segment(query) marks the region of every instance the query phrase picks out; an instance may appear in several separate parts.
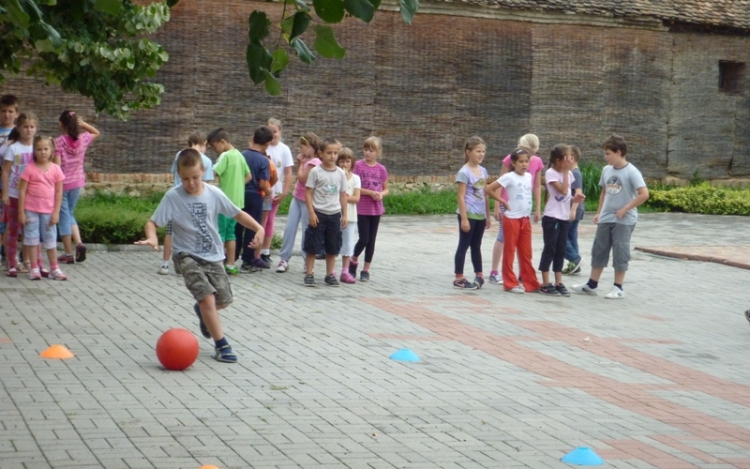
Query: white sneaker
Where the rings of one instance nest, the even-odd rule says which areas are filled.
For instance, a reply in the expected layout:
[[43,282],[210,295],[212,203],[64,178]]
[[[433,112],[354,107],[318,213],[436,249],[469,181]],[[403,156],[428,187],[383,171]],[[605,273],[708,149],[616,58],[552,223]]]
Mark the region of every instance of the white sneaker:
[[48,278],[51,280],[56,280],[63,281],[67,280],[67,276],[63,273],[61,269],[57,268],[49,273]]
[[571,288],[574,291],[578,293],[583,293],[595,296],[598,295],[598,288],[593,288],[593,289],[586,283],[584,284],[572,285]]
[[620,299],[624,298],[625,294],[625,292],[621,289],[616,286],[613,285],[612,289],[605,296],[606,299]]
[[158,274],[163,275],[168,275],[169,273],[169,267],[167,266],[161,266],[158,271]]
[[501,285],[504,283],[500,274],[496,274],[494,275],[490,275],[489,280],[490,283],[496,285]]
[[513,287],[512,289],[505,291],[512,293],[525,293],[525,288],[519,285],[520,286]]
[[282,273],[287,271],[289,267],[289,265],[287,261],[281,260],[278,265],[277,269],[276,270],[277,273]]

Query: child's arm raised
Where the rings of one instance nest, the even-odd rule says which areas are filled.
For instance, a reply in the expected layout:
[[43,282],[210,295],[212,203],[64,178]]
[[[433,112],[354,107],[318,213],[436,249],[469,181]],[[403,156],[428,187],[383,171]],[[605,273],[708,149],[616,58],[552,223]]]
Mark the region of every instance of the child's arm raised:
[[19,194],[18,205],[18,223],[22,226],[26,224],[25,205],[25,201],[27,193],[28,183],[25,179],[20,179],[18,185]]
[[148,220],[144,227],[145,235],[146,235],[145,239],[136,242],[133,244],[140,245],[148,245],[152,247],[156,252],[160,248],[158,247],[157,228],[156,224],[152,220]]
[[55,185],[55,201],[54,210],[52,214],[49,222],[48,227],[55,225],[59,222],[59,215],[61,207],[63,194],[63,181],[58,181]]
[[298,181],[304,185],[306,184],[309,173],[315,165],[307,164],[310,161],[308,160],[300,163],[300,167],[298,171]]
[[265,235],[264,228],[252,217],[244,211],[239,211],[234,218],[241,225],[255,232],[255,235],[253,239],[247,247],[254,249],[262,245]]
[[92,137],[92,140],[97,138],[100,134],[100,133],[96,128],[89,124],[83,121],[83,119],[79,117],[78,120],[78,125],[84,130],[90,133]]

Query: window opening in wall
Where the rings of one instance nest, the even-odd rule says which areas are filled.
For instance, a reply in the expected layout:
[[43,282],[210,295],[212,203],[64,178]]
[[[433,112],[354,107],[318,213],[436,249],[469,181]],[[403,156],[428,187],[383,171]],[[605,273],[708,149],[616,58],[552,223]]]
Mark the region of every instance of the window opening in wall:
[[729,61],[720,60],[719,63],[719,91],[727,93],[736,93],[740,91],[744,80],[746,64],[741,62]]

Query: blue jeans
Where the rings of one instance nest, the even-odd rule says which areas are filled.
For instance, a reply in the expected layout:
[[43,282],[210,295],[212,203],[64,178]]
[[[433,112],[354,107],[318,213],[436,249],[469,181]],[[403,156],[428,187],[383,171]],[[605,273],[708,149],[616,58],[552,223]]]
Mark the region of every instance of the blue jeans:
[[302,223],[302,238],[301,242],[302,254],[303,260],[305,257],[304,248],[305,232],[309,224],[309,214],[307,208],[306,203],[294,197],[290,205],[286,224],[283,237],[283,242],[280,254],[281,259],[288,262],[291,258],[294,244],[298,227]]
[[72,235],[72,226],[78,225],[74,217],[74,212],[80,193],[81,188],[77,188],[67,191],[63,191],[62,204],[61,204],[58,227],[60,236],[68,236]]
[[579,253],[578,238],[578,231],[579,219],[574,221],[570,222],[570,226],[568,231],[566,247],[565,258],[568,261],[573,262],[578,261],[582,258]]

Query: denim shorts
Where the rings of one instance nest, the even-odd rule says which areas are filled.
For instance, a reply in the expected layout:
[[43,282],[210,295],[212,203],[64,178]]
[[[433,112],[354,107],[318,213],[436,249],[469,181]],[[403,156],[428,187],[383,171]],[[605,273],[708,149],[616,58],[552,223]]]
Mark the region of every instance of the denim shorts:
[[63,191],[63,195],[59,218],[59,230],[61,236],[68,236],[72,235],[72,226],[78,225],[73,214],[78,201],[81,189],[77,188],[66,191]]
[[40,239],[44,249],[55,249],[57,245],[57,232],[56,225],[48,226],[51,218],[51,214],[43,214],[26,210],[25,212],[26,218],[26,223],[24,227],[23,246],[36,246],[40,244]]

